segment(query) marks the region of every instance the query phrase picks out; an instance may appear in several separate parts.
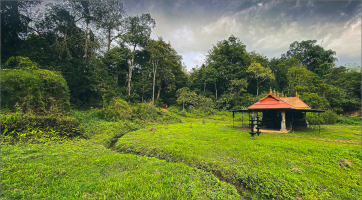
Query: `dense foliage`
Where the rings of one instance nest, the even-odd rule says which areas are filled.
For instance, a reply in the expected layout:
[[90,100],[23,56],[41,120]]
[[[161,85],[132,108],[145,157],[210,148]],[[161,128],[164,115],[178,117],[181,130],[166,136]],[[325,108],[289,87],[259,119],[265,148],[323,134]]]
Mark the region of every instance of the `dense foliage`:
[[69,109],[69,90],[66,81],[58,72],[41,69],[34,70],[28,69],[1,69],[1,108],[6,110],[9,109],[13,111],[15,110],[15,105],[17,104],[26,112],[32,111],[38,113],[42,113],[52,111],[60,112]]
[[[233,35],[216,43],[208,52],[204,63],[188,72],[180,56],[170,43],[159,36],[155,39],[149,38],[157,22],[147,12],[139,16],[128,16],[122,2],[117,0],[82,1],[66,0],[43,4],[37,14],[29,15],[31,9],[38,5],[41,1],[1,1],[1,8],[1,163],[1,186],[4,190],[0,198],[11,199],[21,198],[144,199],[227,199],[231,198],[264,199],[354,199],[359,197],[361,157],[360,144],[361,117],[342,116],[346,112],[354,113],[360,109],[361,95],[361,66],[335,66],[336,52],[317,45],[315,40],[297,41],[291,44],[289,50],[279,58],[269,58],[254,51],[248,52],[245,44]],[[243,130],[247,124],[248,115],[237,113],[233,119],[227,109],[245,109],[268,94],[270,88],[289,97],[296,95],[314,109],[328,110],[320,115],[322,130],[319,135],[316,129],[319,113],[307,113],[311,128],[283,134],[275,133],[262,133],[262,137],[250,138],[249,133]],[[231,120],[237,126],[243,123],[240,130],[231,127]]]
[[[157,40],[149,38],[157,22],[147,13],[137,16],[128,16],[122,2],[114,0],[94,1],[66,1],[59,3],[49,3],[35,15],[30,16],[27,11],[41,2],[12,1],[2,3],[1,7],[2,57],[3,68],[12,69],[45,69],[60,72],[70,89],[70,104],[76,108],[103,107],[105,99],[121,98],[130,103],[145,102],[150,101],[157,106],[166,105],[194,106],[198,103],[191,96],[197,96],[212,107],[220,110],[247,107],[259,100],[271,88],[288,96],[294,96],[297,92],[302,100],[315,109],[329,109],[339,114],[360,109],[361,93],[361,66],[335,66],[337,50],[325,49],[314,40],[296,41],[291,44],[288,51],[277,58],[269,58],[254,51],[248,52],[245,44],[233,35],[218,42],[208,51],[205,62],[199,67],[197,66],[187,73],[181,57],[171,45],[163,40],[160,35]],[[189,93],[185,93],[185,87],[189,88]]]

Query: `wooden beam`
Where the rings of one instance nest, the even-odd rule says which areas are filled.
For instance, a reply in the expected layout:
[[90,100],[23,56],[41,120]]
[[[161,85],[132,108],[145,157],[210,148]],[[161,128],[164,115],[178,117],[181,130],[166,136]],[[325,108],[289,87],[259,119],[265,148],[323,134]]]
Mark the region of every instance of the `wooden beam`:
[[234,127],[234,111],[233,113],[233,129]]
[[294,134],[294,112],[290,112],[292,113],[292,130]]
[[243,112],[242,114],[242,128],[243,126]]

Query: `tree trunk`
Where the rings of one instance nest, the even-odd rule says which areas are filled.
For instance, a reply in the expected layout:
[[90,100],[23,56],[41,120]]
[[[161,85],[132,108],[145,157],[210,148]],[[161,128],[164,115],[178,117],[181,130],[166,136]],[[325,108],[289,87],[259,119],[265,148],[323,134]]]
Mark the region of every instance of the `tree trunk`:
[[108,41],[108,47],[107,45],[108,48],[108,52],[110,50],[111,36],[111,29],[108,29],[108,33],[107,37]]
[[161,83],[162,79],[160,79],[159,84],[158,92],[157,96],[157,100],[159,98],[161,89],[161,85],[162,81]]
[[257,85],[257,95],[258,97],[259,84],[258,82]]
[[86,31],[85,46],[85,53],[83,57],[83,61],[85,62],[89,59],[87,59],[88,55],[87,55],[88,41],[88,22],[87,24]]
[[59,55],[59,59],[61,59],[66,43],[66,39],[67,35],[65,32],[63,43],[62,48]]
[[132,71],[133,67],[134,59],[135,50],[136,46],[134,46],[134,51],[133,49],[132,55],[131,64],[129,68],[128,84],[128,96],[130,96],[131,86]]
[[184,101],[183,103],[183,111],[184,109]]
[[206,83],[205,85],[204,83],[204,93],[205,91]]
[[153,65],[153,87],[152,100],[152,104],[154,104],[154,100],[155,86],[155,78],[157,70],[157,64],[154,60]]
[[217,89],[216,84],[215,82],[215,86],[216,96],[216,101],[217,99]]
[[118,71],[116,69],[116,85],[118,85]]

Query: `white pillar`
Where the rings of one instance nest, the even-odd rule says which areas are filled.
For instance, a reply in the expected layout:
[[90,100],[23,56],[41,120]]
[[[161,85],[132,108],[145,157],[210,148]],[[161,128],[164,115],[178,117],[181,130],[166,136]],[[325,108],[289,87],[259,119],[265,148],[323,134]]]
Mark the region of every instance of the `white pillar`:
[[[255,122],[254,129],[255,129],[256,129],[257,125],[256,126],[257,121],[256,123],[258,112],[254,112],[254,121],[255,119],[254,124]],[[256,130],[253,130],[255,131],[256,131]]]
[[286,125],[285,115],[285,111],[281,111],[282,119],[281,123],[281,127],[280,131],[283,132],[287,132]]
[[304,111],[303,116],[306,122],[307,126],[308,127],[309,127],[309,123],[307,118],[306,115],[306,111],[305,113]]

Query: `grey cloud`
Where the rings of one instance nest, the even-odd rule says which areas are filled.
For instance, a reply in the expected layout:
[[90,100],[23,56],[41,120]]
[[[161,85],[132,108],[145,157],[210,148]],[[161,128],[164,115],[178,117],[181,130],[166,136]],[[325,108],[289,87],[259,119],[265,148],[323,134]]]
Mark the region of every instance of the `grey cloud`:
[[323,48],[335,50],[340,61],[345,62],[347,57],[354,61],[360,59],[361,51],[360,39],[361,35],[361,2],[353,1],[348,2],[310,1],[215,1],[149,1],[141,2],[125,1],[125,7],[130,15],[140,14],[148,11],[156,20],[156,27],[151,36],[155,38],[161,36],[167,41],[171,41],[172,46],[184,57],[184,61],[189,69],[197,65],[201,65],[208,50],[219,41],[227,38],[232,34],[240,38],[242,42],[246,44],[247,50],[265,54],[268,58],[277,57],[286,52],[292,42],[313,39],[318,40],[319,45],[323,37]]

